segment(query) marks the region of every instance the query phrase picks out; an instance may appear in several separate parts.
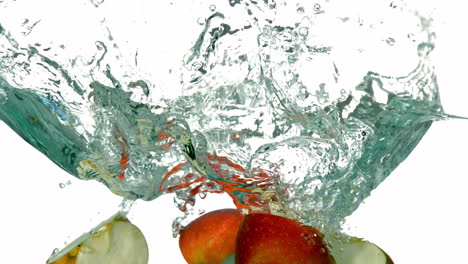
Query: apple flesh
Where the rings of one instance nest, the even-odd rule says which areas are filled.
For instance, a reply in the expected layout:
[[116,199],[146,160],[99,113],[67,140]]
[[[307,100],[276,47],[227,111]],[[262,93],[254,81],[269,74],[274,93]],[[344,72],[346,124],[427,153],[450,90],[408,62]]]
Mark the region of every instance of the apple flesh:
[[240,264],[283,264],[331,264],[335,263],[328,250],[327,246],[323,240],[323,236],[319,231],[312,227],[303,225],[295,220],[275,215],[263,213],[254,213],[246,215],[237,235],[235,258],[235,263]]
[[182,230],[179,241],[179,246],[186,261],[190,264],[220,264],[235,251],[236,238],[239,227],[244,217],[240,210],[234,209],[223,209],[207,213],[192,222]]
[[112,218],[104,223],[89,235],[85,235],[72,242],[73,248],[64,254],[59,252],[57,256],[52,256],[47,263],[56,264],[100,264],[104,263],[123,264],[148,264],[148,248],[146,240],[141,231],[134,225],[124,218],[119,217],[117,218]]
[[53,264],[76,264],[77,259],[77,255],[80,249],[80,247],[76,247],[76,248],[69,252],[59,259],[52,263]]
[[148,248],[146,240],[140,230],[134,225],[126,221],[118,221],[113,223],[112,223],[108,230],[99,235],[95,236],[87,240],[82,244],[80,252],[78,254],[76,264],[95,264],[102,263],[125,264],[129,263],[136,264],[148,264]]
[[334,255],[337,264],[392,264],[394,263],[390,257],[380,248],[373,243],[356,238],[352,238],[349,242],[344,243],[340,248]]

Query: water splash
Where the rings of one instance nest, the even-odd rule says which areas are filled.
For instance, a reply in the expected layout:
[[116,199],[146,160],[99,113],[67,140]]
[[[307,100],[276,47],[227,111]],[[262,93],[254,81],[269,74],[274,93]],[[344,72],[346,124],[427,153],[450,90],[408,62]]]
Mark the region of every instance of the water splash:
[[[2,11],[0,31],[0,118],[31,144],[69,173],[81,179],[95,179],[106,185],[111,191],[128,199],[152,200],[166,192],[175,192],[177,207],[186,212],[192,210],[197,196],[203,197],[208,193],[228,193],[239,208],[268,211],[293,217],[320,228],[336,227],[405,159],[431,126],[432,121],[447,118],[440,103],[436,78],[430,59],[435,42],[429,19],[400,3],[387,4],[373,1],[287,1],[239,1],[211,2],[193,1],[190,7],[178,1],[170,4],[136,1],[131,4],[113,3],[60,7],[73,9],[78,19],[49,15],[40,17],[38,26],[27,34],[6,12],[22,10],[21,0]],[[49,37],[44,30],[58,24],[65,24],[64,29]],[[80,18],[84,14],[93,14],[86,23]],[[149,32],[155,32],[160,39],[152,41]],[[163,14],[178,14],[174,21]],[[126,10],[131,16],[109,10]],[[70,32],[79,24],[81,32]],[[184,219],[177,219],[175,226],[180,226]]]
[[123,199],[120,205],[119,206],[119,213],[123,216],[125,216],[129,213],[135,202],[135,200],[133,200]]

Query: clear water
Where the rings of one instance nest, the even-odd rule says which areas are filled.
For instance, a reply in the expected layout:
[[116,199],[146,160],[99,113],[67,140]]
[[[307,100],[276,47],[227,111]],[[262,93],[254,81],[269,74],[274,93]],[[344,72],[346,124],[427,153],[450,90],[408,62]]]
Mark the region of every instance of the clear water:
[[[322,229],[336,229],[411,152],[435,120],[446,118],[440,103],[436,78],[430,58],[435,42],[430,19],[413,7],[401,2],[375,1],[274,1],[270,0],[182,1],[154,3],[150,1],[78,1],[68,4],[50,0],[54,13],[37,1],[0,1],[0,118],[27,141],[72,175],[85,180],[93,179],[103,183],[113,192],[126,198],[150,200],[170,191],[177,194],[176,205],[188,214],[196,199],[210,193],[228,192],[239,208],[268,211],[296,218]],[[175,223],[176,229],[183,221],[179,218]]]

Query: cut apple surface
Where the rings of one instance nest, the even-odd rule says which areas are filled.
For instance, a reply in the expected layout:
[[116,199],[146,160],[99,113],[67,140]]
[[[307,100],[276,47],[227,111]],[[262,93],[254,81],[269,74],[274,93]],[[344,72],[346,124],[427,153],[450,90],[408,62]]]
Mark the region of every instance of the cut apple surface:
[[76,264],[94,264],[103,263],[126,264],[148,264],[148,247],[145,238],[139,229],[134,225],[126,221],[118,221],[113,223],[112,223],[108,230],[104,231],[102,234],[92,237],[84,242],[78,255]]
[[240,210],[232,209],[223,209],[207,213],[192,222],[182,230],[179,242],[179,246],[186,261],[190,264],[220,264],[229,256],[234,253],[237,233],[240,225],[244,217]]
[[93,231],[79,238],[70,244],[71,250],[68,247],[50,258],[46,263],[55,264],[100,264],[104,263],[123,264],[148,264],[148,248],[146,240],[144,236],[140,230],[126,219],[118,215],[116,215],[99,226]]
[[320,232],[314,228],[309,226],[304,226],[295,220],[275,215],[263,213],[255,213],[246,215],[237,235],[237,239],[235,257],[235,263],[240,264],[334,264],[333,258],[331,256]]
[[[77,259],[77,255],[80,249],[79,245],[78,247],[77,247],[73,250],[63,256],[54,262],[52,263],[55,264],[76,264]],[[49,263],[48,261],[47,263]]]
[[349,242],[343,244],[340,248],[334,255],[337,264],[392,264],[394,263],[390,257],[381,249],[373,243],[356,238],[352,238]]

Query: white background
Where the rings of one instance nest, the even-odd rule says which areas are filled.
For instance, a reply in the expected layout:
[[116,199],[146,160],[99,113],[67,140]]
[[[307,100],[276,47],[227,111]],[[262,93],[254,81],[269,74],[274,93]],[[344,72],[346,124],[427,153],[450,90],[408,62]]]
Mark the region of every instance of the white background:
[[[374,242],[386,250],[398,264],[413,263],[463,263],[466,259],[466,244],[468,216],[466,212],[468,197],[468,121],[453,120],[436,122],[408,159],[393,172],[372,194],[348,221],[347,226],[353,234]],[[1,204],[0,227],[0,263],[44,263],[54,248],[60,248],[116,211],[121,200],[99,183],[80,181],[67,174],[16,135],[5,124],[0,122],[0,198]],[[437,68],[442,100],[446,112],[468,117],[467,64],[465,7],[446,3],[440,7],[439,17],[443,22],[438,30],[437,45],[433,55]],[[171,237],[171,222],[179,213],[172,204],[172,196],[167,195],[151,202],[138,202],[132,212],[133,222],[139,226],[146,236],[150,247],[150,263],[184,263],[178,250],[177,240]],[[233,207],[228,198],[223,196],[208,195],[211,208]],[[66,187],[60,188],[59,183],[64,183]]]

